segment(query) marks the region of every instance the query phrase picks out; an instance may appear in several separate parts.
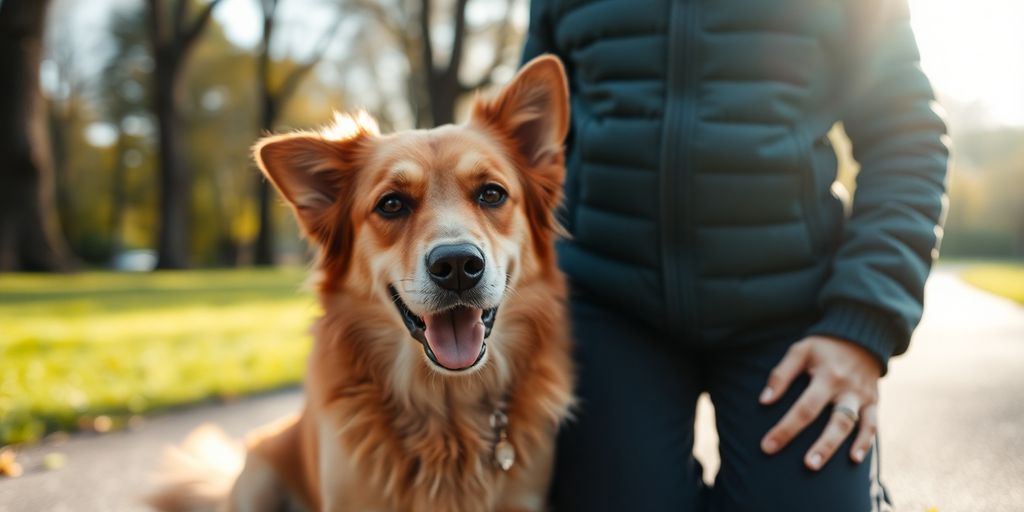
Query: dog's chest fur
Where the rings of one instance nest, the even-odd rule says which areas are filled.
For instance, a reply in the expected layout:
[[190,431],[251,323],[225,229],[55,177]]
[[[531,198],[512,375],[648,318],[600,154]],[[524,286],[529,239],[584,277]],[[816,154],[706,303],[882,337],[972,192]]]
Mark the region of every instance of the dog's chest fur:
[[[317,428],[321,510],[457,511],[542,510],[544,482],[550,473],[552,443],[558,422],[566,416],[572,398],[565,341],[556,333],[547,333],[543,340],[534,337],[536,359],[493,360],[495,368],[484,369],[477,380],[413,377],[420,387],[396,397],[393,383],[373,372],[383,364],[366,357],[372,350],[317,341],[312,360],[344,359],[345,378],[329,374],[329,366],[312,364],[308,389],[333,389],[332,395],[310,395],[310,400],[320,400]],[[508,396],[508,436],[516,451],[516,463],[506,472],[496,466],[492,454],[498,437],[489,420],[501,397]],[[353,332],[362,330],[357,326],[343,327],[326,318],[318,331]],[[415,371],[423,370],[422,364],[409,366]],[[344,345],[353,345],[350,337]]]
[[369,390],[365,396],[350,395],[327,410],[319,423],[322,457],[343,460],[343,464],[322,464],[321,483],[325,498],[334,493],[324,504],[324,510],[332,509],[330,501],[345,505],[339,510],[362,510],[366,508],[385,510],[493,510],[508,475],[493,464],[491,457],[495,439],[485,410],[453,410],[446,417],[435,413],[403,412],[391,404],[367,405],[377,400]]

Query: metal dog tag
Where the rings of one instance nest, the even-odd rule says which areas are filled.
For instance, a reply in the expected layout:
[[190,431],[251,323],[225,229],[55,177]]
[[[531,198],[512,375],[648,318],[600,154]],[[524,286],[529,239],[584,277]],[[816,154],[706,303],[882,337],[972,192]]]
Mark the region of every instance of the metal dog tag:
[[515,461],[515,450],[512,444],[505,439],[501,439],[496,444],[494,448],[494,458],[497,465],[504,471],[508,471],[513,465]]

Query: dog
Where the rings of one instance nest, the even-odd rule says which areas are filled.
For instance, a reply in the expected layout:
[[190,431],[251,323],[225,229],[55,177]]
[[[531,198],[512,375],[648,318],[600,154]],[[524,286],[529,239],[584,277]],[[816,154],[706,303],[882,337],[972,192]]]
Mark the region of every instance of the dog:
[[178,452],[178,475],[148,502],[161,510],[309,511],[543,511],[552,470],[556,431],[571,411],[573,382],[565,280],[557,269],[554,242],[561,233],[554,212],[561,199],[569,110],[567,80],[559,59],[544,55],[533,60],[491,98],[476,97],[466,124],[382,135],[369,114],[340,115],[324,130],[267,136],[255,144],[254,155],[260,169],[290,205],[306,237],[318,248],[316,288],[324,314],[313,326],[314,341],[305,382],[305,405],[300,414],[251,435],[246,443],[243,470],[234,480],[237,463],[220,472],[201,463],[229,441],[211,429],[200,429]]

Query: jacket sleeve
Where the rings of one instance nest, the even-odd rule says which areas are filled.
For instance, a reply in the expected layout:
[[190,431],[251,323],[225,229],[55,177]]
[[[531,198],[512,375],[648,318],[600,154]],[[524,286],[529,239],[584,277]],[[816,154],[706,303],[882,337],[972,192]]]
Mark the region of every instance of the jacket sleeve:
[[946,202],[945,192],[948,154],[945,123],[933,108],[934,96],[931,85],[919,66],[919,54],[910,23],[906,0],[876,0],[854,4],[874,6],[861,12],[854,34],[859,34],[858,49],[849,59],[848,74],[852,79],[842,120],[860,166],[851,215],[846,221],[831,273],[818,298],[823,317],[807,333],[832,336],[860,344],[876,356],[886,372],[889,357],[904,352],[923,312],[923,288],[932,264],[937,257]]

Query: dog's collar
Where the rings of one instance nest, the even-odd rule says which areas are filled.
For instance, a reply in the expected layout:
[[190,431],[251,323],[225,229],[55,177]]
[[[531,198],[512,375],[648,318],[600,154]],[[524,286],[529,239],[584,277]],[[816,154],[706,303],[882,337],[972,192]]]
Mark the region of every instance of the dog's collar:
[[516,456],[515,449],[508,436],[508,417],[507,413],[508,405],[508,396],[506,394],[497,401],[493,412],[490,417],[490,424],[495,440],[492,446],[492,452],[493,460],[497,467],[504,471],[508,472],[514,464]]

